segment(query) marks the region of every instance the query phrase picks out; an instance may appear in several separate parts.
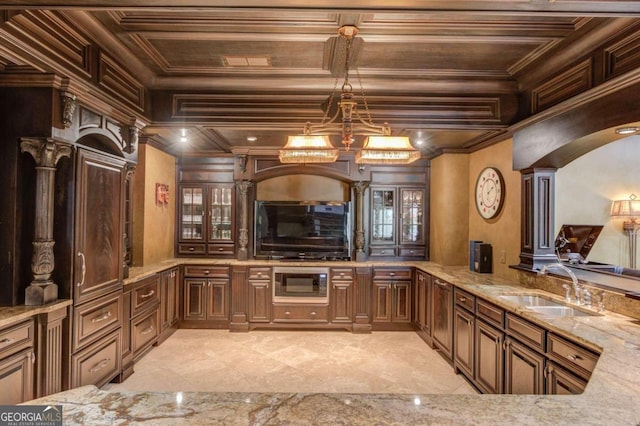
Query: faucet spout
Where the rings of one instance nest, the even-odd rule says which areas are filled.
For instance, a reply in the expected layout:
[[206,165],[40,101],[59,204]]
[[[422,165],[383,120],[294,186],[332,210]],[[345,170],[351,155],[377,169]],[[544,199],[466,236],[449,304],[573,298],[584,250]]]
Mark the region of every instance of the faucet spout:
[[555,268],[563,270],[569,276],[572,281],[572,286],[574,293],[575,301],[578,305],[582,304],[583,289],[576,276],[573,271],[566,266],[560,263],[550,263],[544,265],[537,273],[541,275],[546,275],[549,269]]

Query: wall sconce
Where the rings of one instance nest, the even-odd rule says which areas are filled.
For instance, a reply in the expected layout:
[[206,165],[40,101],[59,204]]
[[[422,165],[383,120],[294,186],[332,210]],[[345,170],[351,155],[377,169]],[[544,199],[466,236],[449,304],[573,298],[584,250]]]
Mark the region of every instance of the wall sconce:
[[640,225],[637,221],[637,217],[640,216],[640,200],[637,200],[635,194],[631,194],[628,200],[614,200],[611,207],[611,217],[621,217],[627,219],[623,223],[623,231],[627,234],[629,241],[629,252],[630,268],[636,268],[636,241],[637,232],[640,227]]

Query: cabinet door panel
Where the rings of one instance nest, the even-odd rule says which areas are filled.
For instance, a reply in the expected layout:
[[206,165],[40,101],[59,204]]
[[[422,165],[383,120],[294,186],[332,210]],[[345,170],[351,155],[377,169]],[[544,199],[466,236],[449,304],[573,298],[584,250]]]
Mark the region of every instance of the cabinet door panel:
[[508,337],[506,343],[505,360],[505,391],[509,394],[540,394],[544,393],[544,357],[526,346]]
[[454,363],[457,368],[467,374],[468,377],[473,378],[474,372],[474,316],[461,308],[456,308],[454,312]]
[[229,281],[227,280],[209,280],[209,293],[207,319],[226,320],[229,318],[228,307],[229,295],[228,297]]
[[392,313],[391,306],[392,299],[391,290],[391,282],[374,282],[374,303],[373,322],[391,322],[391,317]]
[[123,163],[95,154],[79,150],[77,179],[75,240],[76,252],[74,257],[75,295],[74,303],[78,304],[116,289],[121,285],[123,258],[123,175],[122,171]]
[[499,394],[503,393],[503,388],[504,351],[502,345],[504,338],[504,333],[477,319],[476,324],[475,337],[476,341],[475,360],[475,380],[476,384],[484,393]]
[[392,318],[392,321],[397,322],[411,322],[411,282],[396,282],[393,284],[394,298],[393,304],[394,310]]
[[452,324],[453,320],[453,292],[451,284],[438,279],[433,279],[432,318],[432,335],[434,344],[440,349],[447,358],[452,359],[452,350],[453,328]]
[[0,402],[4,405],[15,405],[30,400],[34,398],[33,379],[33,351],[29,349],[0,362]]
[[583,380],[572,374],[566,370],[551,362],[548,367],[549,373],[547,376],[547,394],[562,395],[575,395],[583,393],[587,383]]
[[270,284],[268,280],[250,280],[249,283],[250,288],[249,301],[249,322],[269,322],[271,316],[270,312],[271,304]]
[[185,279],[184,298],[184,320],[204,320],[206,317],[205,302],[207,283],[207,279]]
[[333,307],[333,313],[332,322],[352,322],[352,290],[351,282],[334,282],[333,287],[332,303]]

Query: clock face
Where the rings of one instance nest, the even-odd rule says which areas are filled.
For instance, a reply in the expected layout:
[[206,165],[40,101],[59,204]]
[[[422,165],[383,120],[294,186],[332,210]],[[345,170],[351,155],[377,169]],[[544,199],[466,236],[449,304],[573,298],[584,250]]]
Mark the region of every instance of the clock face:
[[499,171],[492,167],[486,167],[479,175],[476,183],[475,198],[476,206],[479,213],[483,218],[488,219],[495,217],[500,212],[504,199],[504,186],[503,179]]

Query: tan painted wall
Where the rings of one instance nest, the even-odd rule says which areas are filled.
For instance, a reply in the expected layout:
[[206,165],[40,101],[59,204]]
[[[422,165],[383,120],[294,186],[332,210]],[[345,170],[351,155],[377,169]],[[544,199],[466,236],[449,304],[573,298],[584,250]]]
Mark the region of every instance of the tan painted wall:
[[[134,206],[133,225],[134,229],[133,254],[133,266],[142,266],[154,263],[174,257],[174,241],[177,189],[175,185],[176,179],[176,158],[148,145],[140,145],[139,150],[138,164],[134,176],[134,195],[133,200]],[[160,205],[156,204],[156,183],[169,185],[169,203]]]
[[[508,266],[519,263],[520,244],[521,200],[521,177],[520,172],[512,170],[512,161],[513,141],[510,139],[473,153],[469,155],[468,196],[468,210],[469,230],[467,240],[480,240],[492,244],[493,254],[493,271],[495,275],[507,278],[517,279],[517,273]],[[488,221],[483,219],[477,211],[475,204],[475,188],[477,177],[484,168],[489,166],[496,167],[500,170],[505,181],[504,205],[498,217]],[[468,241],[466,241],[466,256],[468,265]]]
[[431,161],[430,208],[430,260],[445,265],[463,265],[468,264],[468,245],[467,236],[469,232],[469,154],[444,154]]
[[256,186],[256,196],[258,200],[285,201],[298,201],[302,200],[313,201],[350,201],[350,195],[349,184],[335,179],[320,176],[310,175],[288,175],[270,179],[260,182]]

